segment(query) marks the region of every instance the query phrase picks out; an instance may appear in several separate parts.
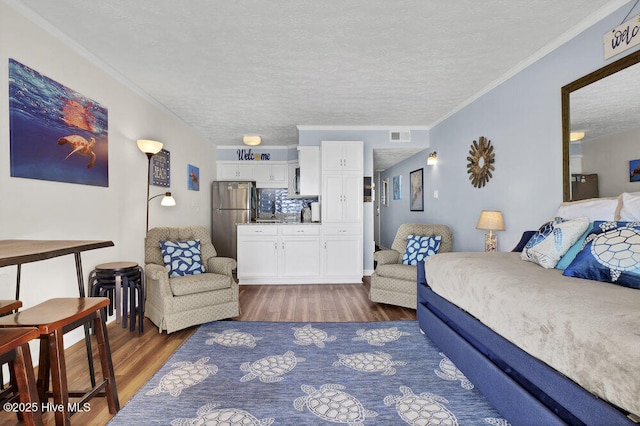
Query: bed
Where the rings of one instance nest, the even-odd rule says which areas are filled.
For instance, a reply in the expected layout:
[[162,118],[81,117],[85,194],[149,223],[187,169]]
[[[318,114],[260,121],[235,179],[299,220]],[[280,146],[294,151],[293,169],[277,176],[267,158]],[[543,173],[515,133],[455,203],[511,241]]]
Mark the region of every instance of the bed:
[[640,290],[591,280],[563,276],[561,270],[544,268],[521,259],[518,252],[494,253],[444,253],[427,258],[424,265],[419,265],[417,317],[422,331],[447,354],[458,367],[512,424],[576,424],[598,425],[635,424],[640,420]]

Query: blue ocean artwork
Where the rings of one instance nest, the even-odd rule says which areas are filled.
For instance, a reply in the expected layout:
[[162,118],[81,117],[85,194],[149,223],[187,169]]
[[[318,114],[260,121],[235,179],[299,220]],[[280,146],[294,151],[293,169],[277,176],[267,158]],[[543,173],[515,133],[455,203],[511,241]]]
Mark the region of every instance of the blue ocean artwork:
[[189,164],[188,167],[188,189],[190,190],[199,191],[199,168],[195,166]]
[[633,160],[629,161],[629,170],[630,182],[640,182],[640,159],[635,159],[637,160]]
[[9,59],[9,96],[11,176],[18,177],[108,187],[108,111],[98,103],[62,85],[13,59]]

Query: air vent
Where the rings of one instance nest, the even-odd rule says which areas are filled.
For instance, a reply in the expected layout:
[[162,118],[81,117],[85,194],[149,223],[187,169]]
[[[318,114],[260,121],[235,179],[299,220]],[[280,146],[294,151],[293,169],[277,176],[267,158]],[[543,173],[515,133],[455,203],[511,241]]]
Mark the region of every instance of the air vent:
[[411,133],[408,129],[403,131],[390,131],[390,142],[399,143],[403,143],[410,142],[411,140]]

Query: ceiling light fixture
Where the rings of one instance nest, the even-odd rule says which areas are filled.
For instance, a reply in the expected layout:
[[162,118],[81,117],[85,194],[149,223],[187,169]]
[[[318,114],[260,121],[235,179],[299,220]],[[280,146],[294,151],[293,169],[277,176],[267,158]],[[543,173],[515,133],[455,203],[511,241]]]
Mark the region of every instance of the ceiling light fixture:
[[244,136],[243,139],[243,143],[246,145],[252,146],[256,146],[260,144],[261,142],[261,137],[256,135],[257,136]]
[[570,132],[570,140],[571,142],[575,142],[581,140],[585,137],[585,132],[583,131],[573,131],[575,132]]

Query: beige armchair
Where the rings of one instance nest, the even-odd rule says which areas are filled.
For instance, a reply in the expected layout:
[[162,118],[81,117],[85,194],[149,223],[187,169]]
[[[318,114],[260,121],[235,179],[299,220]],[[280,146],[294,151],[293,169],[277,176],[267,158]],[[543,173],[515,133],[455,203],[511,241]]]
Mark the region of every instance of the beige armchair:
[[[238,286],[231,273],[237,267],[234,259],[218,257],[206,227],[193,227],[160,227],[149,230],[145,240],[146,292],[145,315],[158,326],[160,333],[165,329],[169,333],[192,326],[216,320],[229,318],[240,315]],[[200,239],[202,260],[206,273],[170,278],[163,262],[160,241],[185,241]]]
[[441,236],[441,243],[438,253],[448,252],[452,251],[452,234],[450,228],[445,225],[411,224],[402,224],[398,230],[390,250],[383,250],[374,253],[374,259],[377,263],[376,268],[371,277],[371,284],[369,297],[371,301],[375,302],[401,306],[416,309],[417,305],[417,266],[402,264],[402,258],[405,251],[408,235],[431,236]]

